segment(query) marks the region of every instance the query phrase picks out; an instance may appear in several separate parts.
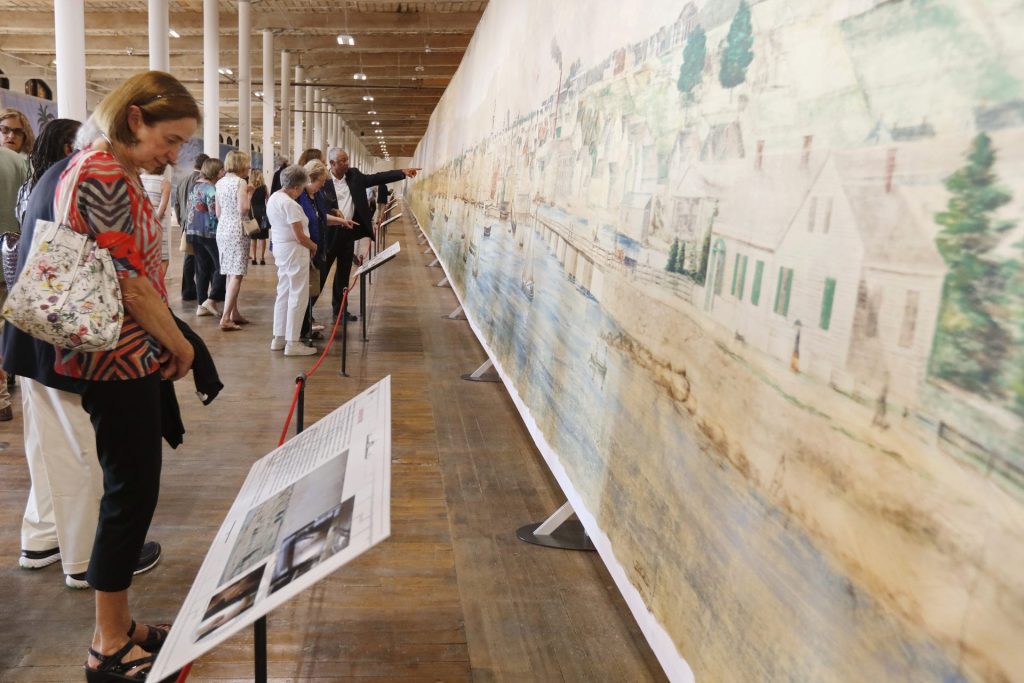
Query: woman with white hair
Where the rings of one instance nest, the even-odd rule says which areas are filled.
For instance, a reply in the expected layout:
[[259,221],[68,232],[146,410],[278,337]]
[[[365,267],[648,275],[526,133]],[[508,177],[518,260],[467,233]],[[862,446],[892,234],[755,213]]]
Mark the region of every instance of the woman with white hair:
[[267,203],[267,215],[278,273],[277,295],[274,308],[273,334],[271,350],[284,350],[285,356],[305,356],[317,353],[317,348],[300,343],[301,327],[308,300],[310,263],[317,250],[317,244],[310,238],[308,217],[296,200],[304,191],[309,179],[304,167],[292,164],[281,171],[281,189],[273,193]]

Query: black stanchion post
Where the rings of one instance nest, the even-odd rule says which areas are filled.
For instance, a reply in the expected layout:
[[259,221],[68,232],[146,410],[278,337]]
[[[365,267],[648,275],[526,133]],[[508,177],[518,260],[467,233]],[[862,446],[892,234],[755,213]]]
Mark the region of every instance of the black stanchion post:
[[267,628],[266,615],[257,619],[254,623],[254,681],[257,683],[267,683]]
[[360,274],[360,287],[361,291],[360,298],[360,313],[362,324],[362,340],[367,341],[366,303],[366,297],[367,293],[366,286],[366,273]]
[[304,374],[296,377],[296,383],[300,385],[296,409],[296,435],[302,432],[304,428],[304,396],[306,385],[306,377]]
[[[341,329],[342,335],[342,350],[341,348],[342,363],[340,375],[348,377],[347,368],[347,316],[345,311],[341,311],[342,321]],[[346,287],[344,293],[344,300],[347,305],[347,296],[348,290]]]

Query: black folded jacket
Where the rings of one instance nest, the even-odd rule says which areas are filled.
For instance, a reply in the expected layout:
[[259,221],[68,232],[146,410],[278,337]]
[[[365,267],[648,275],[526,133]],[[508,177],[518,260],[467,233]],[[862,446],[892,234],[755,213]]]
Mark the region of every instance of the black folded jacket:
[[[194,351],[192,370],[193,378],[197,394],[204,405],[209,405],[217,396],[224,387],[220,380],[213,358],[201,337],[184,322],[170,312],[179,329],[192,346]],[[161,383],[162,436],[173,449],[182,443],[185,431],[177,400],[173,382],[164,379]]]

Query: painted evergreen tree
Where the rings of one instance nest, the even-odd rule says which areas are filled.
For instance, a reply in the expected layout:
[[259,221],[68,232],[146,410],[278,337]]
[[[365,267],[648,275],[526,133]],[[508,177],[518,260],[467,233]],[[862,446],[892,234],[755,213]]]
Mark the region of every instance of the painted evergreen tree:
[[753,59],[753,35],[750,8],[746,0],[741,0],[726,37],[724,49],[721,56],[719,79],[724,88],[734,88],[745,81],[746,71]]
[[679,252],[679,242],[677,237],[671,245],[665,270],[668,272],[673,273],[678,272]]
[[[1011,271],[1008,278],[1010,285],[1008,293],[1011,302],[1008,308],[1010,315],[1010,319],[1016,321],[1016,339],[1010,361],[1011,370],[1008,379],[1008,388],[1012,402],[1012,409],[1024,417],[1024,253],[1008,263],[1008,269]],[[1019,251],[1024,252],[1024,240],[1014,245]]]
[[1010,282],[1006,267],[995,260],[992,252],[1012,223],[995,219],[993,213],[1012,199],[1010,193],[1000,186],[993,171],[996,155],[988,134],[980,133],[972,141],[965,165],[946,179],[945,184],[951,194],[946,211],[936,214],[936,220],[943,228],[936,237],[936,244],[949,269],[943,285],[943,297],[930,362],[931,373],[964,389],[988,398],[1000,398],[1006,395],[1002,376],[1013,341],[1011,333],[996,318],[1005,303]]
[[688,35],[683,54],[683,62],[680,68],[680,73],[677,83],[678,90],[690,96],[695,87],[700,83],[706,59],[706,35],[704,29],[699,25]]

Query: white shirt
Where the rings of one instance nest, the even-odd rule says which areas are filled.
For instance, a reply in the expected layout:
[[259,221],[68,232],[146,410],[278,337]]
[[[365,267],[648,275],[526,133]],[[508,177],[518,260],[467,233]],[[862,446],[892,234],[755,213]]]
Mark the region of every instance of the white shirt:
[[335,178],[332,172],[331,176],[338,202],[338,207],[343,217],[350,220],[354,217],[354,203],[347,183],[344,177],[340,179]]
[[279,190],[271,195],[267,203],[266,213],[270,228],[270,235],[273,243],[297,242],[291,225],[296,222],[301,222],[304,234],[308,237],[310,233],[308,227],[308,218],[300,205],[283,191]]

